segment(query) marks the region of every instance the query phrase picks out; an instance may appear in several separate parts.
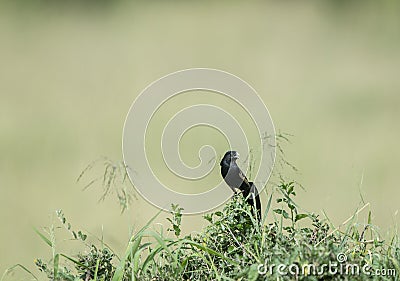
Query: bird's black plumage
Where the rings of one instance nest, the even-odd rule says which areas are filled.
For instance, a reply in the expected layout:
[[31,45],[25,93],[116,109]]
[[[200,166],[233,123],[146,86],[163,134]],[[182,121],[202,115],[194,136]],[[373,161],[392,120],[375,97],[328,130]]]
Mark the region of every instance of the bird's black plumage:
[[256,216],[259,221],[261,220],[261,203],[258,191],[256,187],[253,182],[249,182],[244,173],[240,169],[235,161],[239,158],[239,154],[235,151],[229,151],[225,153],[225,154],[220,163],[221,169],[221,174],[225,181],[235,194],[237,189],[239,189],[249,205],[256,208]]

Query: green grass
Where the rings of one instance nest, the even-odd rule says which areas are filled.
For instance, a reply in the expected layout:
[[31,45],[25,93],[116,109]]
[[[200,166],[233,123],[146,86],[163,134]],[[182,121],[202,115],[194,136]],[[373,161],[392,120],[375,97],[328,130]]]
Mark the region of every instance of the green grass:
[[[42,276],[50,280],[108,280],[117,281],[140,280],[263,280],[271,278],[275,280],[358,280],[371,279],[367,274],[351,275],[351,266],[347,274],[330,274],[327,269],[323,274],[312,273],[323,265],[337,262],[337,257],[345,254],[348,260],[337,265],[353,264],[359,266],[360,272],[366,265],[373,272],[385,269],[389,280],[399,280],[400,264],[400,239],[395,234],[390,241],[383,241],[371,221],[371,211],[368,212],[367,224],[358,224],[358,217],[369,204],[364,205],[339,227],[335,228],[327,218],[321,218],[313,213],[302,212],[294,200],[299,187],[296,183],[281,181],[274,189],[274,193],[270,194],[261,225],[252,217],[250,208],[241,196],[234,196],[221,211],[215,211],[203,217],[209,224],[197,232],[181,237],[182,209],[174,205],[169,219],[170,227],[166,229],[154,226],[153,222],[161,211],[157,214],[141,229],[132,235],[127,244],[125,252],[118,255],[100,238],[97,243],[87,243],[88,234],[73,229],[61,210],[57,210],[59,225],[53,225],[43,231],[35,230],[39,237],[51,250],[51,257],[44,260],[38,258],[35,263]],[[82,252],[72,256],[57,251],[55,233],[61,229],[69,233],[72,239],[83,244]],[[292,274],[284,276],[278,273],[275,267],[280,264],[292,267]],[[21,265],[17,265],[32,275],[35,280],[40,280],[37,276]],[[280,207],[275,209],[271,208],[273,199]],[[379,275],[372,278],[380,280]]]

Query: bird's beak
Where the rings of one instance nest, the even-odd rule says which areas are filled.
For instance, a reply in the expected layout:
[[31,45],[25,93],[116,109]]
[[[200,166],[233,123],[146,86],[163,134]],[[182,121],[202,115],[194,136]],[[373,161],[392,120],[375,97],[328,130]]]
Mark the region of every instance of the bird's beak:
[[239,159],[240,157],[239,153],[236,153],[233,158],[235,159]]

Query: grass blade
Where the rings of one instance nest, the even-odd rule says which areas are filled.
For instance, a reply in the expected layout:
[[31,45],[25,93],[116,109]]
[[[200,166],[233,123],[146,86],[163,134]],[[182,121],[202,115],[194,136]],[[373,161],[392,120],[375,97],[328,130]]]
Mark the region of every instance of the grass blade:
[[38,278],[28,269],[24,266],[20,264],[16,264],[13,266],[8,268],[3,274],[0,280],[1,281],[3,281],[6,276],[15,269],[17,268],[21,268],[24,271],[30,275],[36,280],[38,281]]
[[48,246],[53,247],[52,242],[43,234],[37,229],[34,226],[33,228],[34,230],[39,236]]
[[270,209],[272,198],[272,194],[271,194],[267,203],[267,204],[263,217],[261,225],[264,225],[265,221],[267,217],[267,215]]

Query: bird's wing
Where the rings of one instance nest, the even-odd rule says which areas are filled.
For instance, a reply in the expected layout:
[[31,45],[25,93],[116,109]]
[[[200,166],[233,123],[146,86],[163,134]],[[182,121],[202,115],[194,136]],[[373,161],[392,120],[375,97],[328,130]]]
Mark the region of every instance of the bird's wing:
[[249,187],[250,187],[249,181],[248,180],[244,173],[240,170],[239,171],[239,176],[243,182],[244,183]]

